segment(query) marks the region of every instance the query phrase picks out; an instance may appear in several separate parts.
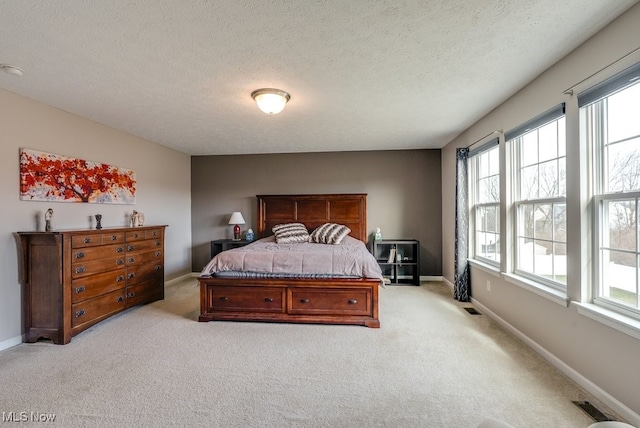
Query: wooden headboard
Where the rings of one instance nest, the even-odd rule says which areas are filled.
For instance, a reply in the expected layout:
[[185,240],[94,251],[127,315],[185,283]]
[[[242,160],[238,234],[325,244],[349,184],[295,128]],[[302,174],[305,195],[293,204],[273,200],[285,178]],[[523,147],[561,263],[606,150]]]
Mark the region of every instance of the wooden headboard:
[[258,237],[264,237],[272,234],[271,228],[278,224],[293,222],[303,223],[310,231],[327,222],[347,225],[351,230],[350,236],[358,239],[366,243],[367,239],[366,212],[366,194],[306,194],[304,195],[257,195],[258,203]]

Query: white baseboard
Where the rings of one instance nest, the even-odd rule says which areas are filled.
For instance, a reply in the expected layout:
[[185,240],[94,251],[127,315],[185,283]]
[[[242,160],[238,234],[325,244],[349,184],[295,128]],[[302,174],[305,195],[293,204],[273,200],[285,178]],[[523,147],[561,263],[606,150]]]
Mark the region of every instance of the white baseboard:
[[444,277],[440,276],[420,276],[420,281],[442,281]]
[[177,277],[170,280],[165,281],[165,287],[174,285],[186,279],[199,276],[199,272],[190,272]]
[[0,351],[7,349],[20,344],[23,342],[23,336],[21,335],[10,339],[0,342]]
[[454,289],[454,284],[448,280],[444,277],[442,277],[442,281],[452,290]]
[[481,312],[494,320],[504,328],[521,340],[551,364],[588,392],[596,399],[600,401],[635,426],[640,426],[640,415],[636,413],[591,381],[582,375],[539,344],[513,326],[476,300],[472,298],[471,303],[478,308]]

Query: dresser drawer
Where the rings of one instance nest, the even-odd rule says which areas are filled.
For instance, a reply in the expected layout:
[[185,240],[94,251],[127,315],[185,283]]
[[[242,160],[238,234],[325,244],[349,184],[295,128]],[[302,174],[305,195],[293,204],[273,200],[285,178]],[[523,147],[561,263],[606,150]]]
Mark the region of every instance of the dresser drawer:
[[145,239],[161,238],[162,236],[162,229],[160,228],[157,228],[153,229],[149,229],[145,231]]
[[288,289],[288,313],[293,314],[339,315],[371,315],[372,310],[370,306],[371,298],[371,290],[358,288],[350,289],[321,289],[292,287]]
[[128,285],[133,284],[152,279],[163,278],[163,260],[158,260],[160,261],[138,265],[127,266],[126,275]]
[[71,237],[72,243],[72,248],[81,248],[113,244],[120,244],[124,243],[125,237],[125,232],[112,232],[110,233],[100,233],[90,234],[74,235]]
[[71,238],[72,248],[81,248],[102,245],[102,234],[98,233],[94,234],[73,235]]
[[208,288],[208,298],[209,310],[216,311],[268,312],[273,312],[284,313],[284,288],[276,287],[222,287],[212,287]]
[[78,303],[72,305],[72,328],[80,327],[84,324],[91,323],[98,320],[103,317],[111,315],[124,309],[126,300],[124,290],[118,290],[101,296]]
[[160,249],[150,251],[129,253],[126,255],[125,259],[127,266],[140,264],[150,262],[156,262],[161,263],[163,259],[163,251]]
[[125,283],[125,268],[85,277],[74,279],[71,284],[71,288],[72,302],[75,303],[123,288]]
[[74,263],[71,267],[71,275],[73,279],[80,277],[109,271],[124,267],[125,263],[124,254],[120,257],[106,259],[102,259],[90,261]]
[[137,241],[146,239],[145,232],[147,231],[143,230],[133,230],[131,231],[127,231],[126,233],[126,237],[125,237],[127,242]]
[[131,252],[144,251],[154,249],[163,248],[163,244],[161,239],[149,239],[151,240],[146,240],[131,242],[127,242],[126,246],[127,252]]
[[93,260],[116,257],[123,255],[125,250],[124,244],[115,244],[111,245],[105,245],[101,246],[80,248],[72,250],[72,264],[80,263]]
[[126,288],[126,306],[128,307],[160,300],[164,298],[164,283],[161,278],[157,278],[132,285]]
[[125,233],[123,232],[111,232],[109,233],[103,233],[102,236],[102,244],[106,244],[105,245],[118,243],[121,244],[125,242]]

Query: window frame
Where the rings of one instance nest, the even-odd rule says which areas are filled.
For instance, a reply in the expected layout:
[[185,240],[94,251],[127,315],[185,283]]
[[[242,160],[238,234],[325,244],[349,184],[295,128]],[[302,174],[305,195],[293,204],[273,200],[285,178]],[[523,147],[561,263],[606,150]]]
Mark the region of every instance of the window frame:
[[[563,204],[567,209],[566,184],[566,175],[563,196],[540,197],[522,200],[521,191],[523,165],[522,164],[523,137],[528,134],[561,119],[565,119],[564,128],[564,139],[565,145],[562,155],[557,152],[555,157],[541,161],[538,159],[535,164],[540,165],[549,161],[564,158],[566,171],[566,124],[565,103],[561,104],[535,117],[510,131],[505,134],[505,141],[511,151],[511,165],[512,203],[511,226],[512,230],[510,239],[513,250],[511,256],[511,276],[522,279],[529,283],[542,288],[552,290],[554,295],[559,293],[566,297],[567,289],[567,280],[563,283],[525,270],[520,267],[520,259],[522,251],[519,244],[520,232],[523,222],[521,211],[525,206],[548,205]],[[552,231],[552,238],[549,242],[553,245],[559,244],[568,245],[566,237],[564,241],[557,241],[554,236],[556,231]],[[553,269],[552,276],[558,276]],[[561,172],[558,168],[558,177]]]
[[[521,251],[518,241],[521,238],[520,231],[521,224],[520,219],[520,211],[524,206],[549,205],[554,206],[558,204],[564,204],[566,209],[566,198],[557,197],[555,198],[549,198],[530,200],[524,200],[514,201],[514,227],[515,231],[514,236],[514,261],[513,268],[514,274],[521,276],[535,282],[539,282],[549,287],[559,291],[566,292],[567,289],[566,282],[563,284],[548,278],[519,268],[519,263]],[[535,239],[535,235],[532,239],[549,242],[553,245],[558,244],[562,244],[567,245],[567,241],[557,241],[554,239]],[[552,258],[552,264],[555,264],[555,258]],[[552,236],[556,233],[552,228]],[[535,257],[534,264],[535,266]]]
[[[609,142],[609,98],[614,95],[640,84],[640,62],[585,91],[578,95],[578,102],[581,131],[590,153],[591,183],[592,193],[590,197],[592,205],[592,267],[593,279],[584,301],[619,315],[640,321],[640,229],[639,225],[640,215],[640,187],[632,190],[610,190],[609,183],[610,174],[607,156],[611,147],[621,143],[640,138],[640,133]],[[603,264],[605,260],[604,251],[624,252],[635,256],[635,293],[636,307],[626,305],[619,299],[613,299],[603,293],[608,281],[603,276],[606,270]],[[612,229],[604,206],[617,201],[633,201],[635,208],[635,250],[616,248],[609,248],[605,234]]]
[[[501,182],[499,147],[499,138],[496,137],[476,149],[469,151],[468,164],[470,173],[469,188],[470,199],[469,216],[470,221],[469,234],[470,248],[471,250],[470,259],[500,269],[502,255],[500,249],[501,233],[500,235],[501,213],[500,188]],[[477,251],[478,246],[477,237],[479,231],[478,226],[478,209],[494,208],[496,212],[497,224],[497,229],[495,233],[497,239],[494,244],[495,252],[498,258],[493,259],[479,255]],[[485,179],[497,175],[498,181],[498,188],[497,201],[493,202],[477,202],[479,198],[479,183],[481,179]],[[479,164],[481,155],[485,154],[496,149],[498,173],[484,177],[479,177],[480,169]]]
[[[594,216],[594,246],[593,250],[594,256],[594,279],[591,291],[591,301],[597,305],[616,312],[624,314],[640,321],[640,241],[638,238],[638,217],[640,214],[640,190],[634,192],[614,193],[598,194],[593,197],[595,211]],[[603,221],[607,218],[607,214],[604,208],[605,201],[624,201],[627,200],[634,200],[636,208],[635,216],[636,218],[636,242],[634,251],[624,251],[635,255],[636,265],[635,286],[636,308],[625,305],[611,298],[601,295],[601,291],[604,287],[602,262],[601,262],[603,249],[608,250],[612,250],[607,246],[605,246],[605,239],[604,235],[606,231],[603,225]],[[614,251],[622,251],[619,249],[614,249]]]

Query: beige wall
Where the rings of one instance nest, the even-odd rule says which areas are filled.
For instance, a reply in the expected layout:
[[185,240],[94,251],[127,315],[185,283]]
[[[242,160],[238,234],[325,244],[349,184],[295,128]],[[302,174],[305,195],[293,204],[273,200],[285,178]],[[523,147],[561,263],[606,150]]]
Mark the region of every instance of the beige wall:
[[[588,283],[588,238],[589,227],[586,220],[588,213],[585,176],[577,156],[586,157],[584,148],[580,146],[577,127],[568,123],[578,117],[576,98],[563,95],[563,91],[640,46],[640,5],[636,5],[618,19],[473,126],[442,150],[443,216],[443,276],[453,283],[454,267],[455,153],[456,147],[466,147],[494,130],[502,129],[506,131],[562,102],[567,102],[568,141],[567,146],[567,182],[568,238],[568,293],[574,299],[579,299]],[[526,340],[585,386],[631,416],[636,424],[640,424],[640,404],[638,359],[640,355],[640,340],[578,314],[575,305],[564,307],[505,281],[502,276],[495,276],[477,268],[471,268],[473,298],[506,325],[521,333]],[[601,78],[614,71],[615,67],[601,74]],[[503,212],[503,232],[506,231],[506,218]],[[488,279],[491,283],[490,291],[485,287]],[[640,61],[640,54],[635,54],[635,62]],[[633,62],[626,61],[627,66]]]
[[409,150],[398,151],[319,153],[228,156],[201,156],[192,158],[192,177],[193,269],[198,272],[210,259],[209,243],[212,239],[231,238],[232,230],[227,224],[231,211],[241,211],[247,223],[242,231],[250,227],[256,230],[256,194],[367,193],[367,222],[369,234],[373,233],[376,227],[381,227],[384,237],[418,239],[421,244],[421,275],[441,276],[441,231],[438,226],[441,222],[440,150]]
[[[189,156],[20,96],[0,89],[0,127],[2,131],[0,146],[0,194],[2,198],[0,232],[0,349],[19,343],[23,332],[21,294],[22,290],[18,275],[18,246],[14,232],[37,230],[35,218],[50,207],[54,209],[54,224],[57,229],[90,227],[89,218],[97,213],[103,214],[103,227],[125,225],[125,216],[135,208],[145,214],[147,224],[168,224],[166,236],[166,261],[165,278],[169,279],[191,271],[190,190],[190,161]],[[137,203],[133,205],[119,205],[19,201],[19,148],[26,148],[106,163],[135,170],[137,177]]]

